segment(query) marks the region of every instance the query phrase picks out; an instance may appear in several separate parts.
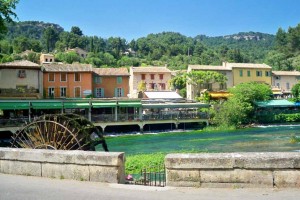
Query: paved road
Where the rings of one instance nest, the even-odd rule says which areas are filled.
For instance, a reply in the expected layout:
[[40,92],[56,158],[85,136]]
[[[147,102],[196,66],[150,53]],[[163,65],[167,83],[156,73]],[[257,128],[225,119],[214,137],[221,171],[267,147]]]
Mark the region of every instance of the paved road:
[[112,200],[136,200],[144,199],[142,200],[178,199],[182,200],[187,199],[192,199],[202,200],[200,199],[213,200],[219,199],[226,200],[242,200],[247,199],[254,200],[258,200],[262,199],[267,200],[285,200],[283,199],[293,200],[300,199],[300,189],[228,189],[218,188],[214,189],[202,188],[180,188],[166,187],[162,188],[154,187],[138,186],[114,184],[110,184],[91,182],[85,182],[69,180],[50,179],[46,178],[0,174],[0,200],[66,200],[70,199],[75,200],[87,200],[91,199]]

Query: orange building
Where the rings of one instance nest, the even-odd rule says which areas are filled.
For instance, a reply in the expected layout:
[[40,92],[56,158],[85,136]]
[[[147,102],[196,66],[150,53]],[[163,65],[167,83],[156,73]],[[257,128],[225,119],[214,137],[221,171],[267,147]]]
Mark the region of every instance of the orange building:
[[43,92],[45,98],[84,98],[92,94],[92,66],[88,64],[78,64],[80,63],[72,64],[66,64],[53,63],[49,64],[45,64],[42,66],[43,76]]
[[94,68],[93,71],[93,92],[94,90],[93,96],[96,98],[105,98],[122,97],[126,97],[129,93],[129,73],[127,69],[128,68]]

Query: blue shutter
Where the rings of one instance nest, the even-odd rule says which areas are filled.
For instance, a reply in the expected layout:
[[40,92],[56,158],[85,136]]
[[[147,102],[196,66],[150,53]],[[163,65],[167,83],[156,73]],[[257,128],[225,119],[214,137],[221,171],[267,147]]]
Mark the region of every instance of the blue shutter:
[[94,97],[97,97],[97,88],[95,88],[94,91]]
[[102,93],[102,97],[105,98],[104,88],[101,89]]
[[119,96],[117,94],[118,91],[117,88],[115,88],[114,93],[114,97],[115,97]]
[[121,96],[124,97],[124,89],[122,87],[121,92]]

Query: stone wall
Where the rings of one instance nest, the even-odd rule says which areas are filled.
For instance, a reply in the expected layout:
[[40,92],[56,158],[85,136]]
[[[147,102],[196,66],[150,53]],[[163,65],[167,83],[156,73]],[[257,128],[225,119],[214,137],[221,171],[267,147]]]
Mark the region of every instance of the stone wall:
[[89,181],[113,183],[125,183],[125,158],[124,153],[114,152],[92,152],[76,150],[77,151],[48,150],[26,149],[4,148],[0,148],[0,173],[34,176],[63,179],[71,179],[83,181]]
[[288,187],[300,187],[300,153],[296,152],[287,153],[277,152],[267,152],[263,153],[212,153],[190,154],[168,154],[165,159],[167,186],[186,187],[229,187],[233,188],[250,187],[275,187],[279,188]]

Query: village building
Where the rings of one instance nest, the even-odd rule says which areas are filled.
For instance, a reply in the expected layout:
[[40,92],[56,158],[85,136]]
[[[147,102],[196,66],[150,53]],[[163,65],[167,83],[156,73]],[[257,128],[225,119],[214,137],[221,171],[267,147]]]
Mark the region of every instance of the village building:
[[42,98],[42,87],[43,81],[42,83],[43,78],[41,70],[41,66],[35,63],[25,60],[16,61],[5,63],[0,64],[0,98]]
[[53,54],[41,54],[40,57],[40,64],[44,64],[51,63],[55,62],[55,58]]
[[127,69],[128,68],[93,68],[93,97],[96,98],[104,98],[123,97],[127,97],[129,93],[129,73]]
[[300,79],[300,72],[298,71],[272,71],[272,89],[274,94],[278,96],[282,96],[286,97],[290,95],[291,95],[291,89],[292,89],[294,85],[298,83]]
[[69,64],[53,63],[48,64],[44,64],[42,67],[43,74],[43,78],[44,98],[81,98],[90,97],[92,94],[92,72],[93,72],[91,64],[81,64],[77,63]]
[[170,79],[171,81],[172,73],[167,67],[158,67],[150,66],[148,67],[131,67],[130,70],[130,78],[129,82],[130,92],[130,97],[133,98],[137,98],[139,93],[140,88],[138,87],[141,83],[145,85],[145,91],[166,91],[170,90],[169,81]]
[[88,52],[78,47],[74,47],[76,48],[72,48],[65,51],[68,52],[74,52],[78,55],[83,58],[86,58],[88,54]]

